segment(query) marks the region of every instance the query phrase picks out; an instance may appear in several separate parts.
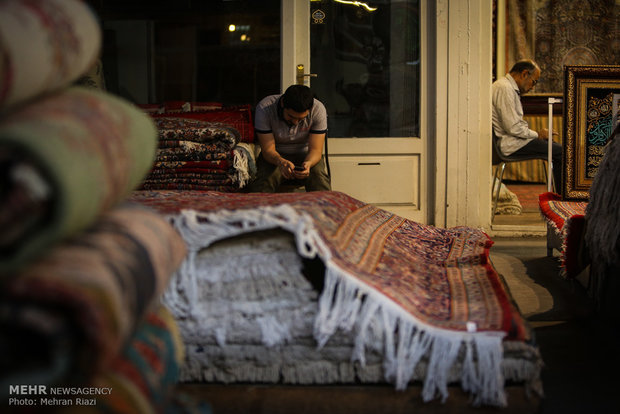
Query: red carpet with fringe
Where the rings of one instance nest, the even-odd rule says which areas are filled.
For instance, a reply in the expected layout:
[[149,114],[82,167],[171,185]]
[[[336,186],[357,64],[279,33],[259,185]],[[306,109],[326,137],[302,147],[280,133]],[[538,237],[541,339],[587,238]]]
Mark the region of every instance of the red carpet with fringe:
[[586,202],[574,201],[563,201],[559,195],[551,192],[547,192],[539,195],[539,204],[541,212],[545,220],[562,240],[562,249],[561,253],[562,269],[562,274],[569,278],[577,276],[579,267],[579,248],[584,229]]

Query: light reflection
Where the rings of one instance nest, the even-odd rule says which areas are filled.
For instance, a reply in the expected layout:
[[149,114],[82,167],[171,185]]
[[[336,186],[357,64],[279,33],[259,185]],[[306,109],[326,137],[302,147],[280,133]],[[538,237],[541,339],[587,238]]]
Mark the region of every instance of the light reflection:
[[334,1],[339,3],[352,5],[365,8],[365,9],[370,12],[375,11],[378,9],[375,7],[371,7],[366,3],[358,1],[357,1],[336,0],[334,0]]

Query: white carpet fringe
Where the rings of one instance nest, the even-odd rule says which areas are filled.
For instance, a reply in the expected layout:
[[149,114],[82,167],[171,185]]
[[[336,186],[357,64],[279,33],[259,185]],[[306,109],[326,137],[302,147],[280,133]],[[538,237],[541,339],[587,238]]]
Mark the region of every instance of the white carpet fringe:
[[261,329],[263,342],[268,347],[272,347],[276,345],[284,344],[292,338],[290,331],[287,326],[280,324],[276,318],[271,315],[259,318],[258,317],[257,321]]
[[[448,396],[448,384],[458,356],[461,352],[466,356],[460,367],[462,388],[472,394],[474,404],[506,406],[506,398],[504,390],[502,333],[468,332],[447,331],[424,324],[405,312],[397,305],[380,293],[370,288],[332,262],[330,254],[308,216],[299,214],[288,205],[251,210],[221,211],[214,213],[200,213],[184,210],[181,215],[171,217],[172,222],[187,242],[189,251],[187,259],[174,278],[172,288],[167,291],[164,300],[177,318],[186,317],[189,313],[198,320],[210,317],[200,305],[197,285],[198,275],[197,268],[198,252],[219,240],[254,231],[279,228],[289,231],[295,235],[298,253],[303,257],[312,258],[318,255],[326,266],[325,284],[319,300],[319,306],[314,324],[314,336],[320,348],[324,347],[337,330],[354,331],[355,343],[351,359],[365,365],[367,348],[383,350],[385,379],[394,383],[397,389],[403,390],[415,376],[416,369],[423,359],[427,367],[422,396],[425,402],[440,397],[443,402]],[[258,319],[264,346],[271,347],[285,343],[291,337],[290,328],[274,318]],[[226,274],[234,275],[236,263],[229,262]],[[217,343],[228,343],[225,333],[219,332]],[[330,378],[329,369],[325,368],[323,375]],[[214,280],[216,273],[206,277]]]
[[233,149],[233,162],[234,174],[231,175],[233,182],[239,183],[239,187],[242,188],[249,182],[250,178],[249,167],[249,163],[247,157],[243,151],[238,149]]

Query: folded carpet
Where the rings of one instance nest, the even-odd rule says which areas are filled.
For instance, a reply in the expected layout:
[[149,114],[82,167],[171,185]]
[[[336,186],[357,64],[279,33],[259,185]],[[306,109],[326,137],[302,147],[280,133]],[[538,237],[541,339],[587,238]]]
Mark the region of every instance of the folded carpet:
[[240,140],[239,132],[235,129],[225,124],[201,121],[201,120],[167,117],[155,119],[160,135],[160,148],[180,148],[189,152],[199,148],[206,148],[211,152],[223,152],[232,150]]
[[0,226],[3,230],[0,236],[0,274],[14,271],[38,255],[53,243],[90,225],[101,213],[126,197],[141,181],[152,167],[157,144],[157,131],[150,117],[126,101],[104,92],[78,86],[41,98],[0,120],[0,166],[3,192],[0,196]]
[[172,117],[180,119],[192,119],[205,122],[224,124],[232,127],[239,133],[241,142],[254,143],[254,126],[252,120],[252,110],[250,105],[241,105],[225,106],[221,104],[211,103],[173,102],[167,102],[161,105],[156,105],[156,108],[146,108],[151,105],[140,105],[142,109],[155,118],[167,118]]
[[5,0],[0,3],[0,75],[0,112],[5,112],[12,107],[44,93],[57,90],[67,86],[84,74],[95,64],[101,48],[101,32],[97,19],[85,2],[78,0]]
[[225,124],[178,117],[154,117],[159,133],[157,155],[153,168],[139,189],[150,190],[172,189],[179,190],[207,190],[227,192],[234,192],[246,185],[250,178],[250,162],[246,151],[235,149],[240,141],[239,132],[234,128]]
[[563,200],[560,195],[550,192],[546,192],[539,195],[539,207],[542,215],[548,226],[548,231],[553,231],[561,241],[560,259],[561,263],[560,274],[564,277],[569,278],[573,278],[577,276],[583,268],[581,256],[579,252],[582,239],[584,235],[585,212],[589,202],[585,201]]
[[107,212],[88,230],[56,246],[22,271],[4,279],[0,291],[0,347],[5,355],[12,357],[0,359],[0,391],[7,392],[10,384],[43,384],[65,386],[85,383],[120,353],[146,312],[158,301],[161,294],[167,286],[171,275],[182,261],[186,253],[185,244],[178,234],[162,216],[142,206],[127,203]]

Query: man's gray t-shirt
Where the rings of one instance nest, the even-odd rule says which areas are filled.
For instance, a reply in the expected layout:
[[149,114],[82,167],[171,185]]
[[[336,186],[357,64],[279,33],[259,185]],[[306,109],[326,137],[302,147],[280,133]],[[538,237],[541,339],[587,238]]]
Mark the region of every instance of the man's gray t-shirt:
[[307,117],[297,123],[297,125],[290,125],[284,120],[280,103],[280,99],[282,95],[270,95],[261,100],[257,105],[255,113],[255,129],[257,133],[273,133],[275,139],[276,149],[282,156],[306,155],[308,151],[308,139],[310,133],[314,133],[319,134],[327,132],[327,116],[325,107],[319,100],[315,99]]

